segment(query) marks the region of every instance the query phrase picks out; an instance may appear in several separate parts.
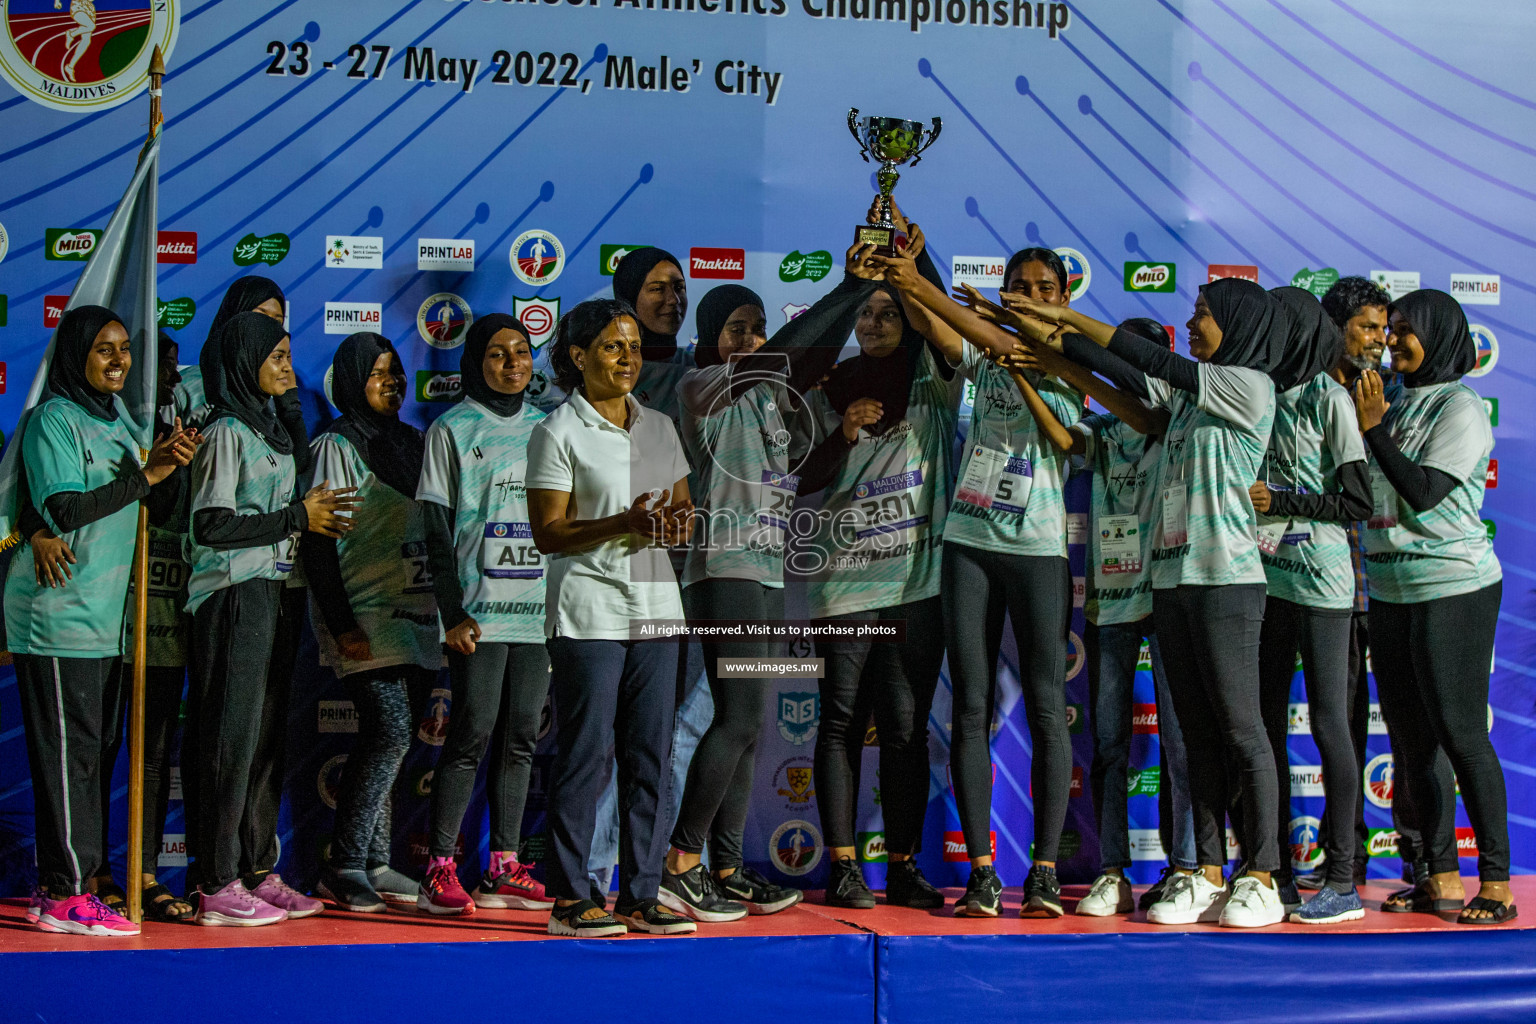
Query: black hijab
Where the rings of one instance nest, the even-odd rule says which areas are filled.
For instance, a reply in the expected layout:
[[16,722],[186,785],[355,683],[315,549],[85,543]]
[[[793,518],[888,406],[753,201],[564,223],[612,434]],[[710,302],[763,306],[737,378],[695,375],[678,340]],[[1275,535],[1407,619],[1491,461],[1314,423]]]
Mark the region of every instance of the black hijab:
[[1278,392],[1283,392],[1309,382],[1319,374],[1330,372],[1337,362],[1343,347],[1343,335],[1331,318],[1326,315],[1317,297],[1310,291],[1298,287],[1287,286],[1271,289],[1269,293],[1286,313],[1288,321],[1286,341],[1278,363],[1270,372]]
[[356,448],[364,462],[379,480],[409,498],[414,499],[424,457],[424,433],[393,415],[380,414],[369,405],[364,391],[378,358],[386,353],[399,354],[389,339],[370,332],[358,332],[344,339],[333,356],[331,388],[333,398],[342,415],[324,431],[344,437]]
[[275,298],[286,308],[286,297],[276,283],[265,277],[252,275],[239,278],[228,288],[210,326],[208,340],[215,343],[224,326],[237,315],[254,310],[264,302]]
[[1424,352],[1424,357],[1417,371],[1404,375],[1404,386],[1415,388],[1456,381],[1477,366],[1476,347],[1470,333],[1464,312],[1459,302],[1446,293],[1433,289],[1421,289],[1409,293],[1393,302],[1389,310],[1396,310],[1408,320]]
[[899,347],[888,356],[875,358],[860,354],[836,364],[822,388],[837,413],[844,414],[850,404],[862,398],[871,398],[880,402],[883,408],[882,419],[863,428],[873,435],[881,435],[905,417],[910,399],[911,383],[926,340],[912,326],[895,290],[887,285],[881,284],[870,290],[860,307],[877,291],[883,291],[890,297],[901,317],[903,331]]
[[85,305],[71,309],[64,314],[56,330],[53,353],[47,377],[48,388],[55,396],[64,398],[78,405],[95,418],[106,421],[116,420],[118,416],[114,394],[97,391],[85,377],[85,365],[99,332],[110,323],[123,323],[114,312],[101,306]]
[[234,316],[221,328],[215,343],[205,344],[199,358],[206,398],[212,409],[209,423],[226,416],[237,419],[261,436],[271,448],[281,454],[292,455],[295,444],[289,432],[276,418],[270,397],[261,390],[258,382],[260,367],[287,335],[282,324],[263,314],[247,310]]
[[1199,291],[1205,298],[1215,321],[1224,337],[1210,362],[1216,365],[1244,367],[1271,374],[1283,351],[1288,321],[1282,308],[1260,285],[1244,279],[1225,278],[1200,286]]
[[755,291],[740,285],[729,284],[719,286],[709,291],[697,305],[695,315],[697,342],[694,353],[695,365],[702,368],[723,363],[718,346],[718,340],[729,317],[738,307],[750,305],[762,309],[763,301]]
[[475,320],[468,332],[460,358],[461,386],[462,393],[471,397],[497,415],[507,417],[516,415],[522,407],[525,392],[509,395],[495,390],[485,381],[483,365],[486,350],[493,335],[504,329],[512,329],[528,339],[529,332],[519,319],[505,313],[492,313]]
[[[669,262],[683,272],[682,264],[673,254],[656,247],[643,247],[629,252],[620,260],[613,277],[613,295],[636,309],[639,295],[648,274],[660,263]],[[677,336],[659,334],[649,329],[637,316],[636,320],[641,332],[643,361],[668,361],[675,357],[677,350]]]

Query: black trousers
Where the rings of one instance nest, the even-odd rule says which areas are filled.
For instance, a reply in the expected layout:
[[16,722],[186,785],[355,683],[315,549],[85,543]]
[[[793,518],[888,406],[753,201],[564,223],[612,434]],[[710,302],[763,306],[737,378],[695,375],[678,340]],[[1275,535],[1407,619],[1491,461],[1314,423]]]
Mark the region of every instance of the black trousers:
[[245,812],[242,823],[242,856],[239,872],[248,879],[271,872],[279,856],[278,822],[285,771],[289,710],[297,656],[308,606],[306,588],[283,586],[280,591],[278,617],[268,669],[268,676]]
[[1432,874],[1457,870],[1454,793],[1436,773],[1436,755],[1443,750],[1455,774],[1478,845],[1479,877],[1484,881],[1508,881],[1510,859],[1505,778],[1487,730],[1489,675],[1502,585],[1502,580],[1472,593],[1407,605],[1372,599],[1371,622],[1373,661],[1385,719],[1394,741],[1394,796],[1405,783],[1412,800]]
[[273,727],[265,720],[277,703],[267,699],[269,670],[278,628],[282,583],[269,580],[251,580],[212,593],[194,612],[187,724],[183,744],[184,788],[189,856],[193,859],[188,882],[211,892],[222,888],[260,860],[269,839],[275,846],[275,827],[264,830],[249,824],[253,776],[257,774],[260,739]]
[[[151,666],[146,669],[146,690],[144,736],[144,780],[142,873],[152,875],[156,873],[164,836],[164,829],[171,789],[172,769],[179,759],[175,742],[180,720],[182,698],[186,685],[187,671],[185,667],[163,667]],[[124,664],[125,697],[130,688],[132,666]]]
[[1199,864],[1220,866],[1226,862],[1225,820],[1228,801],[1228,764],[1241,794],[1243,823],[1238,835],[1253,870],[1274,872],[1280,868],[1279,847],[1273,824],[1278,818],[1278,798],[1274,760],[1262,718],[1259,695],[1259,647],[1267,591],[1263,583],[1220,586],[1184,586],[1154,591],[1154,614],[1163,661],[1187,750]]
[[81,894],[88,879],[109,873],[106,839],[112,774],[122,734],[124,703],[120,658],[59,658],[17,654],[14,661],[33,789],[36,857],[40,883],[56,898]]
[[1287,747],[1290,696],[1297,653],[1301,655],[1312,735],[1319,751],[1324,780],[1326,832],[1320,828],[1326,859],[1327,884],[1343,893],[1353,888],[1353,830],[1360,813],[1362,786],[1361,773],[1350,733],[1349,664],[1351,613],[1347,610],[1316,609],[1270,595],[1266,604],[1260,644],[1260,697],[1263,720],[1273,756],[1278,794],[1276,832],[1280,850],[1282,879],[1290,876],[1289,838],[1291,807],[1290,770]]
[[[747,639],[702,642],[704,663],[714,707],[714,716],[692,756],[671,843],[680,850],[698,855],[708,842],[712,870],[742,867],[744,831],[750,802],[758,737],[763,725],[766,701],[775,684],[773,678],[721,678],[717,667],[720,658],[774,658],[786,655],[783,642]],[[704,579],[690,585],[681,592],[688,618],[746,621],[777,621],[784,616],[784,591],[754,581],[734,579]]]
[[817,655],[824,659],[825,676],[820,682],[821,716],[814,753],[814,775],[820,816],[827,847],[854,847],[859,769],[869,717],[872,711],[878,739],[882,805],[888,850],[901,855],[917,852],[929,793],[928,720],[944,652],[941,601],[935,597],[916,602],[830,617],[837,622],[904,621],[906,638],[901,642],[874,642],[867,640],[817,641]]
[[472,656],[448,651],[453,701],[447,736],[434,770],[431,818],[431,856],[453,857],[481,762],[490,752],[486,788],[490,824],[489,849],[493,852],[517,852],[541,715],[551,687],[550,656],[544,644],[481,642]]

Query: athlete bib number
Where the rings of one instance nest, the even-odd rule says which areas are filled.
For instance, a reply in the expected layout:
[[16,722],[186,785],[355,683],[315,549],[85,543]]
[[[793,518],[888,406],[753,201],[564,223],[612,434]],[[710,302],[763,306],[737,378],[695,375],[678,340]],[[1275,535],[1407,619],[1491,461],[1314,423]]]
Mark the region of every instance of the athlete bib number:
[[914,529],[927,523],[929,516],[918,512],[914,495],[923,483],[923,471],[920,469],[857,484],[854,493],[856,505],[863,515],[865,526],[855,534],[860,539],[880,534],[896,533]]
[[293,533],[275,545],[274,567],[279,574],[286,575],[293,572],[298,550],[300,537],[300,533]]
[[418,594],[431,593],[433,580],[428,561],[425,541],[412,541],[401,545],[405,584],[401,592],[405,594]]
[[1181,480],[1163,487],[1161,501],[1162,523],[1162,547],[1167,548],[1180,546],[1188,542],[1187,523],[1187,505],[1188,491],[1186,483]]
[[1142,567],[1139,520],[1137,514],[1124,514],[1106,515],[1101,514],[1098,519],[1100,530],[1100,571],[1102,575],[1140,572]]
[[795,501],[800,480],[798,476],[764,471],[761,476],[761,499],[758,520],[760,524],[782,530],[787,529],[787,521]]
[[484,577],[500,579],[541,579],[544,574],[542,555],[532,541],[531,525],[527,523],[489,522],[485,524],[482,550],[482,570]]
[[151,598],[184,599],[184,593],[190,574],[190,567],[180,556],[178,542],[152,539],[149,543],[148,576],[148,593]]
[[1019,515],[1024,514],[1032,486],[1032,465],[1029,459],[1015,456],[980,445],[972,447],[971,457],[956,493],[956,499],[981,508]]

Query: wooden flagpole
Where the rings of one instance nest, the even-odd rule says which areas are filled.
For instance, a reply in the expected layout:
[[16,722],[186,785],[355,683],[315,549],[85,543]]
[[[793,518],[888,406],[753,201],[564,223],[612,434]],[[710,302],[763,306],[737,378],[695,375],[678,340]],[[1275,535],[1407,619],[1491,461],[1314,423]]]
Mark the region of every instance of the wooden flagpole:
[[[147,682],[148,554],[148,499],[139,505],[133,574],[134,582],[134,621],[132,685],[128,733],[129,761],[128,844],[125,868],[128,918],[135,923],[142,923],[144,819],[144,726]],[[157,45],[154,50],[149,70],[151,107],[148,137],[140,162],[159,133],[163,120],[161,109],[161,84],[165,69],[162,52]],[[147,372],[156,373],[155,366]]]

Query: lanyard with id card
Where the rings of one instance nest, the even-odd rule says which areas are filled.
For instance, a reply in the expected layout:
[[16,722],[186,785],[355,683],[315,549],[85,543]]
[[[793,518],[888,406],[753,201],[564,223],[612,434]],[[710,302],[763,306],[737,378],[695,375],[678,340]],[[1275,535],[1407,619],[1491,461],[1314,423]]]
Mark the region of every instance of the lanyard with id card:
[[966,470],[956,492],[956,499],[981,508],[1021,515],[1025,513],[1033,481],[1033,468],[1030,460],[978,444],[973,446]]
[[1101,514],[1098,518],[1100,534],[1100,573],[1104,575],[1141,572],[1142,566],[1139,517],[1136,513],[1120,514]]
[[486,522],[482,547],[482,572],[485,577],[496,579],[538,579],[544,576],[542,555],[532,540],[531,524],[524,522]]
[[1388,529],[1398,525],[1397,493],[1388,481],[1377,463],[1372,462],[1370,466],[1370,479],[1373,495],[1373,510],[1371,518],[1367,522],[1367,529]]

